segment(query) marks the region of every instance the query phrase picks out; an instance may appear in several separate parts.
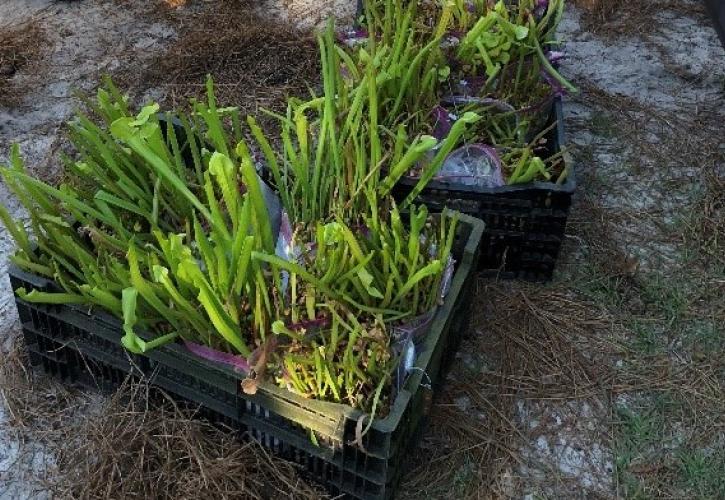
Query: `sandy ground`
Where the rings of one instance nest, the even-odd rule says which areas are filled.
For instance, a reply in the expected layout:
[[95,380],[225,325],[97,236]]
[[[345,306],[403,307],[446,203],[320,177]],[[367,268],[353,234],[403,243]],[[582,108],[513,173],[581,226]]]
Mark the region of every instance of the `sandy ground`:
[[[42,58],[13,76],[16,87],[29,89],[20,105],[11,109],[0,107],[0,161],[5,163],[11,143],[19,144],[27,165],[41,178],[52,179],[58,176],[58,163],[56,154],[61,146],[61,127],[78,104],[72,93],[76,90],[89,91],[95,87],[100,74],[111,71],[128,60],[147,57],[150,52],[161,49],[173,33],[164,24],[147,22],[131,9],[122,9],[110,2],[58,2],[46,0],[1,0],[0,5],[0,29],[7,29],[27,23],[40,23],[46,35]],[[41,498],[45,496],[32,478],[41,477],[54,460],[44,452],[42,444],[25,440],[22,433],[6,423],[10,417],[0,401],[0,478],[0,498]],[[10,287],[6,275],[7,258],[14,246],[4,227],[0,232],[0,289],[0,343],[7,352],[10,340],[17,334],[19,325]],[[25,217],[17,203],[8,193],[6,187],[0,182],[0,198],[7,208],[19,218]]]
[[[694,341],[684,334],[705,324],[721,337],[724,283],[721,251],[697,226],[711,178],[724,178],[725,55],[698,2],[680,2],[678,6],[649,11],[647,30],[617,29],[617,18],[592,33],[582,11],[570,7],[560,31],[568,54],[562,71],[583,90],[565,104],[567,138],[576,157],[580,188],[555,284],[541,288],[481,281],[479,288],[480,315],[472,342],[450,378],[450,389],[437,406],[418,460],[427,461],[405,480],[410,497],[455,498],[611,498],[632,495],[702,497],[716,496],[655,471],[679,470],[673,454],[642,451],[657,447],[649,441],[623,447],[633,439],[617,414],[635,415],[650,403],[649,385],[631,382],[651,363],[683,364],[699,373],[706,366],[694,363]],[[0,0],[0,30],[26,22],[41,23],[48,39],[41,60],[13,76],[17,84],[30,89],[18,107],[0,109],[0,163],[5,160],[10,143],[19,143],[28,164],[39,177],[50,179],[58,177],[57,153],[63,146],[61,127],[76,105],[73,90],[93,90],[101,73],[128,67],[141,67],[175,40],[177,33],[161,17],[146,15],[141,2],[21,0]],[[545,312],[554,295],[576,326],[565,336],[552,313],[541,321],[553,347],[514,375],[510,395],[498,402],[488,386],[503,381],[501,354],[492,348],[505,314],[497,307],[518,294],[534,301],[539,293]],[[38,440],[17,425],[0,402],[0,498],[44,498],[41,479],[55,461]],[[6,351],[18,331],[17,317],[5,271],[13,244],[4,228],[0,230],[0,346]],[[271,4],[268,11],[303,27],[316,24],[331,10],[349,15],[354,3],[340,0],[321,8],[305,0]],[[683,417],[666,427],[672,442],[693,441],[686,451],[700,452],[695,438],[697,426]],[[70,398],[67,408],[94,408],[98,398],[68,394],[52,384],[46,388],[50,398]],[[705,457],[718,456],[725,447],[723,420],[712,421],[710,452],[701,447]],[[688,308],[698,306],[692,316],[674,308],[671,290],[682,286]],[[0,183],[0,199],[20,219],[24,214]],[[630,349],[640,334],[653,343],[655,352]],[[458,433],[452,422],[469,422],[471,427]],[[706,355],[722,359],[721,343]],[[720,396],[723,373],[713,379]],[[496,450],[485,456],[476,452],[490,445]],[[641,1],[620,15],[633,15]],[[670,484],[650,486],[651,478]],[[600,260],[616,270],[604,272]],[[420,476],[432,466],[435,476]],[[156,95],[163,90],[150,88],[147,95]],[[632,325],[647,325],[643,334]],[[707,248],[690,244],[709,241]],[[463,387],[464,376],[474,381]]]

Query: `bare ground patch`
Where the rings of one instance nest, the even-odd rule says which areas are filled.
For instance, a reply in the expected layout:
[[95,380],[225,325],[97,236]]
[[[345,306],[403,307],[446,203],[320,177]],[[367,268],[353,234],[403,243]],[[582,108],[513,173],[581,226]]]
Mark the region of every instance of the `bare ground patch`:
[[[64,144],[62,128],[78,105],[77,93],[91,93],[97,86],[101,75],[131,61],[143,60],[145,52],[159,50],[173,33],[163,22],[154,22],[143,3],[136,2],[123,8],[111,0],[92,0],[81,2],[55,2],[51,0],[13,0],[2,3],[3,18],[9,17],[13,26],[25,26],[32,33],[41,34],[36,38],[24,39],[20,37],[17,41],[32,50],[38,43],[42,49],[42,64],[27,64],[18,68],[12,76],[13,87],[22,90],[11,103],[0,103],[0,161],[5,162],[11,144],[18,143],[30,169],[43,179],[53,180],[58,176],[59,164],[57,152]],[[8,33],[9,26],[3,26],[0,33]]]

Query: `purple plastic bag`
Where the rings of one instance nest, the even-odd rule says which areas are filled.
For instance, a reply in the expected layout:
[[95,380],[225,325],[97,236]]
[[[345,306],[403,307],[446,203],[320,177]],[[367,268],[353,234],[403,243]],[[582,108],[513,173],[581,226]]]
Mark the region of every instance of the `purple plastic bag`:
[[433,109],[431,113],[434,122],[432,136],[439,141],[444,140],[451,130],[455,117],[447,109],[440,105],[436,105]]
[[551,97],[562,97],[566,95],[567,91],[549,72],[542,68],[541,71],[542,78],[549,84],[552,90]]
[[536,0],[534,11],[534,15],[537,20],[543,18],[547,11],[549,6],[549,0]]
[[243,374],[248,374],[252,368],[247,361],[247,360],[239,356],[223,352],[217,350],[203,345],[188,341],[184,341],[184,346],[191,352],[205,359],[230,366],[236,371]]

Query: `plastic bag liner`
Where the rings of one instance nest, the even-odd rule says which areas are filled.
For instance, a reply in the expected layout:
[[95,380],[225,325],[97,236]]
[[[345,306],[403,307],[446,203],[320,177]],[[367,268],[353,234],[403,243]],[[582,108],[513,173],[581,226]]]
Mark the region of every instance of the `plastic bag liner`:
[[394,389],[396,394],[401,390],[409,374],[413,369],[419,345],[424,338],[435,314],[437,306],[427,312],[414,318],[410,321],[402,325],[393,328],[393,340],[392,349],[393,355],[399,359],[394,376]]
[[[392,351],[394,356],[399,358],[393,380],[396,395],[402,388],[409,375],[413,370],[415,361],[420,345],[424,341],[436,312],[438,306],[436,305],[429,311],[393,328],[392,333]],[[439,301],[442,302],[448,294],[454,270],[455,260],[449,256],[444,270],[439,289]]]
[[536,0],[534,8],[534,15],[537,20],[539,20],[543,18],[547,11],[549,6],[549,0]]
[[263,197],[268,213],[272,234],[280,234],[281,229],[282,209],[281,202],[278,195],[260,178],[257,173],[258,180],[260,184]]
[[504,185],[501,163],[497,153],[493,147],[481,144],[470,144],[461,147],[451,152],[445,159],[435,179],[466,185],[484,187],[498,187]]
[[[275,254],[279,257],[287,261],[297,261],[301,252],[299,248],[297,248],[293,245],[291,224],[288,215],[286,211],[281,211],[277,242],[276,243]],[[289,273],[283,269],[281,273],[280,293],[283,298],[286,293],[289,280]]]

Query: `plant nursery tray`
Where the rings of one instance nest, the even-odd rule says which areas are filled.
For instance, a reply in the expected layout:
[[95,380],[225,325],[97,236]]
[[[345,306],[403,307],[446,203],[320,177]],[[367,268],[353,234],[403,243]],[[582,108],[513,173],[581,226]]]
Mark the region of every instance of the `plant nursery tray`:
[[[279,456],[297,463],[308,476],[326,485],[333,493],[361,499],[391,499],[412,454],[429,409],[432,394],[443,379],[442,374],[449,364],[468,325],[476,275],[475,269],[484,228],[480,220],[462,214],[452,252],[457,264],[446,301],[436,312],[428,334],[419,349],[415,366],[397,395],[387,417],[374,419],[368,433],[362,437],[362,446],[354,445],[357,425],[363,414],[350,406],[307,399],[268,383],[260,383],[256,395],[245,394],[241,388],[242,374],[229,367],[198,357],[180,344],[167,344],[138,357],[121,348],[122,325],[120,321],[107,313],[72,305],[31,304],[15,296],[31,364],[68,381],[90,386],[115,387],[130,373],[142,376],[183,402],[200,407],[200,414],[215,423],[222,423],[256,440]],[[44,291],[58,290],[53,282],[10,266],[9,272],[13,290],[22,287]]]
[[[439,180],[432,180],[419,196],[418,201],[424,203],[432,210],[439,211],[446,207],[471,215],[484,221],[485,229],[481,244],[479,268],[486,275],[507,279],[521,279],[529,281],[547,281],[551,279],[564,235],[569,211],[576,184],[574,169],[568,155],[563,155],[568,173],[566,180],[560,185],[552,182],[536,182],[519,185],[510,185],[493,188],[484,188]],[[556,97],[547,124],[557,123],[546,138],[552,154],[559,152],[564,142],[563,117],[561,98]],[[416,179],[402,178],[394,190],[394,196],[399,200],[404,199],[416,185]]]

